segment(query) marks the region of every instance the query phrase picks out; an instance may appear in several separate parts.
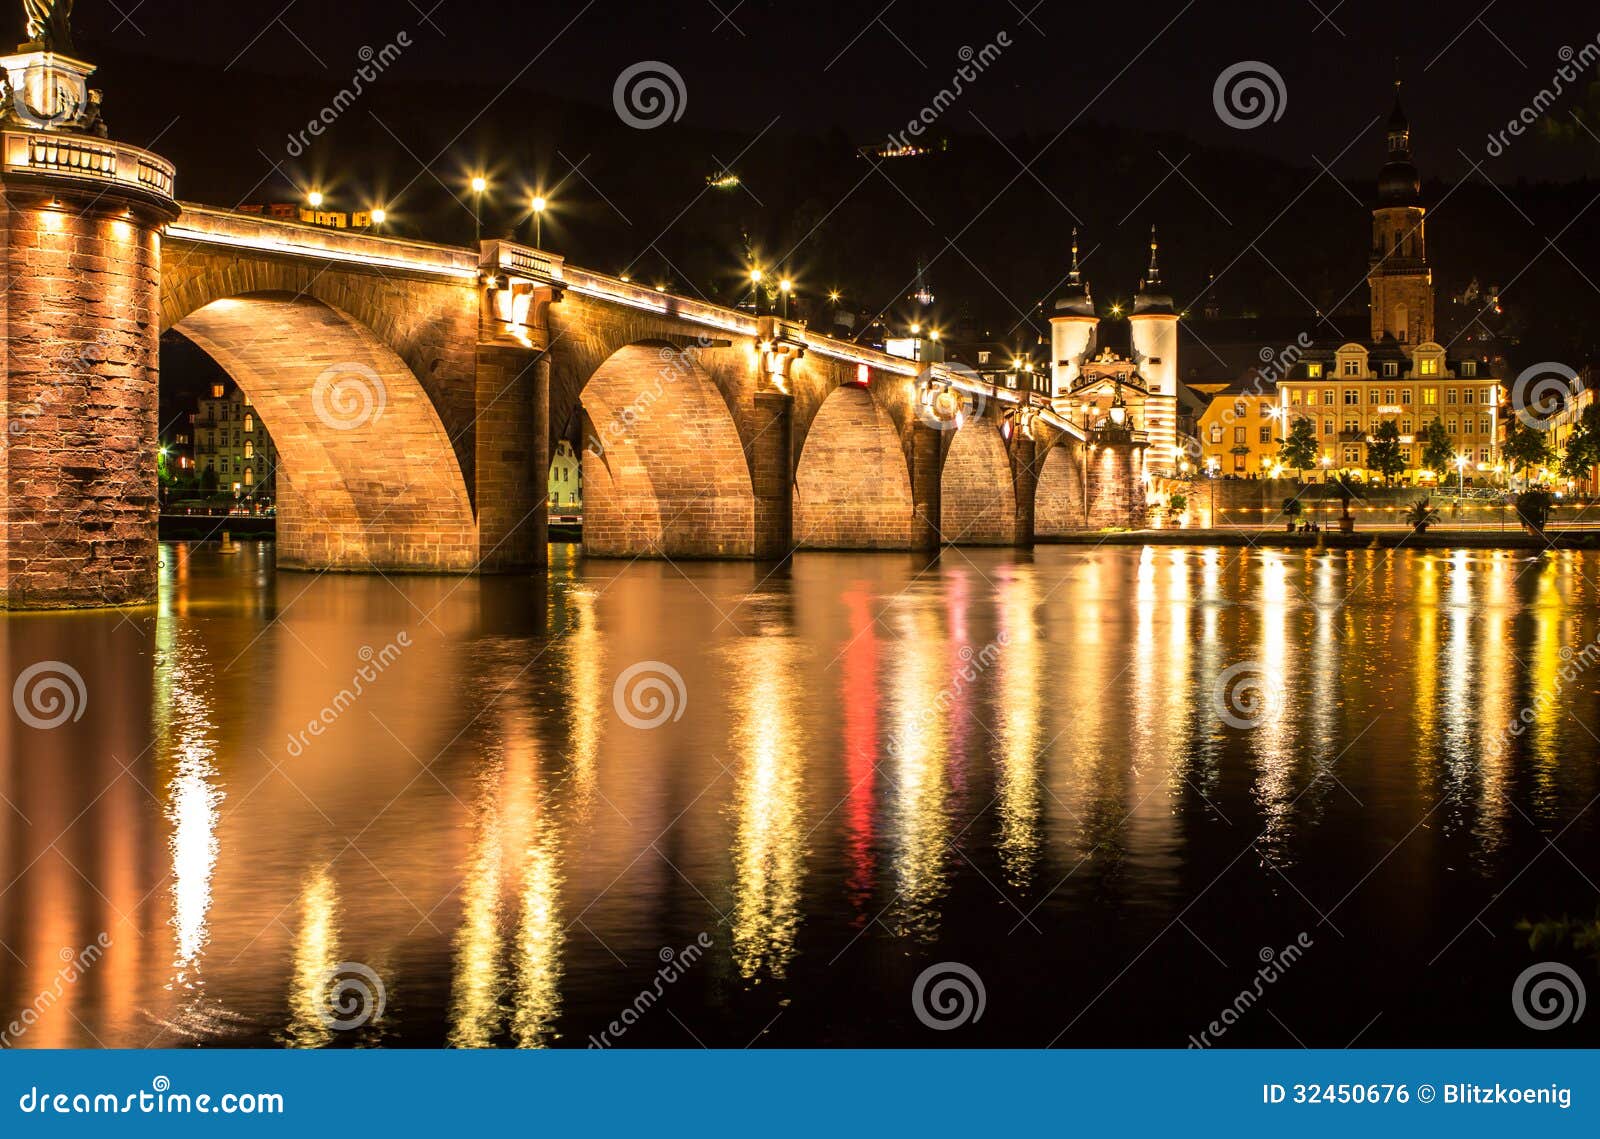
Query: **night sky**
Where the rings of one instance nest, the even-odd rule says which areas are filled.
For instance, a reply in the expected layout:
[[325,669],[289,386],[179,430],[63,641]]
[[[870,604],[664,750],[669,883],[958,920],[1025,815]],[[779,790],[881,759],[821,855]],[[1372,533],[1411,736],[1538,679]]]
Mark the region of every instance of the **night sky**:
[[[1143,269],[1150,225],[1161,225],[1167,283],[1183,308],[1216,301],[1224,315],[1362,316],[1370,205],[1395,78],[1399,74],[1431,215],[1429,239],[1443,311],[1473,282],[1504,285],[1506,306],[1533,359],[1593,354],[1600,244],[1588,219],[1600,175],[1600,72],[1592,65],[1540,115],[1534,131],[1495,149],[1487,142],[1551,83],[1565,56],[1596,45],[1600,21],[1562,3],[1394,4],[1331,0],[1152,0],[1139,4],[772,3],[759,0],[515,3],[427,0],[206,4],[151,0],[79,0],[79,51],[98,63],[113,133],[177,161],[180,197],[221,205],[297,198],[315,186],[339,209],[387,204],[395,233],[466,244],[475,231],[463,184],[477,168],[494,175],[484,234],[532,238],[525,204],[534,189],[557,188],[543,238],[575,261],[729,303],[751,258],[782,261],[810,293],[838,287],[858,311],[894,315],[924,263],[944,305],[996,337],[1019,336],[1061,285],[1072,226],[1082,227],[1088,271],[1103,304],[1128,297]],[[951,150],[933,161],[866,163],[854,151],[899,131],[953,81],[964,56],[988,44],[998,52],[928,130]],[[649,131],[624,126],[613,107],[613,85],[624,68],[659,60],[683,77],[682,116]],[[1282,78],[1281,113],[1247,130],[1228,125],[1213,100],[1218,75],[1250,60],[1266,64]],[[411,44],[304,154],[286,143],[350,83],[365,53],[401,40]],[[708,194],[704,176],[736,159],[743,189]]]
[[[1333,160],[1382,101],[1398,65],[1407,82],[1407,108],[1429,128],[1419,141],[1421,161],[1440,176],[1455,177],[1470,168],[1458,149],[1482,160],[1488,132],[1502,127],[1552,77],[1562,47],[1579,48],[1600,34],[1600,18],[1563,3],[1382,3],[1329,0],[1144,0],[1136,4],[1009,0],[993,3],[774,3],[767,0],[680,0],[623,4],[613,0],[495,3],[478,0],[361,0],[240,3],[80,0],[78,20],[83,40],[99,44],[114,36],[139,55],[252,70],[284,80],[288,97],[298,79],[345,77],[361,47],[382,45],[404,30],[416,43],[386,80],[426,85],[475,76],[511,103],[547,90],[603,106],[619,68],[638,60],[659,59],[679,69],[688,90],[685,126],[758,130],[779,113],[786,128],[820,130],[836,125],[865,138],[881,136],[914,114],[953,74],[961,47],[979,48],[1004,31],[1013,44],[953,110],[955,130],[1055,132],[1080,117],[1182,134],[1200,143],[1254,148],[1301,165]],[[1212,112],[1211,85],[1220,70],[1242,59],[1267,61],[1285,77],[1288,104],[1281,120],[1251,132],[1233,132]],[[1594,149],[1527,145],[1485,167],[1497,178],[1573,176],[1594,168]],[[1366,175],[1371,156],[1356,150],[1334,163],[1343,175]]]

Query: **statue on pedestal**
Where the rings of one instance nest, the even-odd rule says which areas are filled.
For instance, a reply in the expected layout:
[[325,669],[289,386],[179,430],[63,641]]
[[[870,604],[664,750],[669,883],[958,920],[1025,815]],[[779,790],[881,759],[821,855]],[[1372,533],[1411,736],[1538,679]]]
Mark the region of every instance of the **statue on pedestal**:
[[23,0],[29,45],[70,55],[74,49],[70,22],[73,0]]

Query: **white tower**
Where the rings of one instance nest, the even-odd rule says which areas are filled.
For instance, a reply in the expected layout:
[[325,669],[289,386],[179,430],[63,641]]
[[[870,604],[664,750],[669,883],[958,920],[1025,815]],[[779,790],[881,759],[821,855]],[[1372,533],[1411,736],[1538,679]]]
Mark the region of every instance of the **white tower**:
[[1157,257],[1158,245],[1152,225],[1149,268],[1136,296],[1130,319],[1132,356],[1140,374],[1148,385],[1149,397],[1145,410],[1144,426],[1149,435],[1148,463],[1152,474],[1169,474],[1176,470],[1179,457],[1177,448],[1178,316],[1174,310],[1172,297],[1162,289]]
[[[1051,318],[1051,345],[1052,401],[1069,401],[1072,383],[1079,377],[1082,362],[1092,354],[1096,346],[1098,320],[1088,285],[1084,282],[1080,270],[1077,231],[1074,227],[1072,235],[1072,261],[1066,289],[1055,301],[1055,311]],[[1072,415],[1065,402],[1057,403],[1057,410],[1066,415]]]

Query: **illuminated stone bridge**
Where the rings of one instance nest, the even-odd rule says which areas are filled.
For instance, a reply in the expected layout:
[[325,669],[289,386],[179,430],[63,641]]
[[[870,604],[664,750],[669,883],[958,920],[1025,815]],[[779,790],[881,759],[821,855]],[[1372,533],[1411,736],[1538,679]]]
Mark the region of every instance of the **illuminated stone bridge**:
[[800,325],[648,289],[571,265],[550,253],[492,240],[473,250],[271,220],[173,200],[173,169],[157,156],[103,139],[7,129],[3,136],[5,307],[0,594],[9,608],[137,604],[155,595],[157,550],[157,402],[160,335],[171,328],[206,350],[237,382],[278,445],[278,565],[359,572],[523,572],[545,565],[548,457],[561,438],[583,448],[585,552],[604,556],[780,558],[796,549],[931,550],[948,543],[1019,545],[1072,530],[1138,522],[1143,509],[1138,441],[1097,437],[1088,453],[1076,425],[958,370],[920,365],[812,332]]

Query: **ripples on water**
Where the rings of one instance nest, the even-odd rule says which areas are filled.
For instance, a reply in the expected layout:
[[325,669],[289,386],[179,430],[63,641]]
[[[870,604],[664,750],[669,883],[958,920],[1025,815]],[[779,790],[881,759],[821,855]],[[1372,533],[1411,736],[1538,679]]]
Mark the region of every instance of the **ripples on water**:
[[[9,678],[40,659],[69,662],[90,693],[84,718],[50,731],[9,724],[0,803],[0,1010],[38,1009],[21,1046],[450,1044],[454,1046],[842,1044],[1181,1045],[1253,983],[1262,953],[1308,938],[1305,955],[1226,1036],[1225,1044],[1594,1043],[1592,1023],[1532,1041],[1508,1009],[1511,980],[1531,960],[1519,919],[1597,912],[1597,705],[1595,555],[1486,552],[1314,554],[1127,547],[948,552],[934,565],[895,555],[803,555],[788,566],[585,562],[557,546],[550,581],[276,575],[260,545],[228,559],[207,548],[168,547],[160,605],[126,614],[17,615],[0,622]],[[973,967],[988,992],[984,1019],[952,1033],[926,1029],[910,1005],[915,977],[945,960]],[[327,978],[353,964],[382,981],[384,1014],[352,1032],[329,1022]],[[656,687],[661,726],[634,727],[618,715],[614,684],[640,662],[660,662],[682,679]],[[60,982],[63,957],[107,934],[111,946],[72,983]],[[1230,695],[1218,679],[1237,666],[1258,683]]]

